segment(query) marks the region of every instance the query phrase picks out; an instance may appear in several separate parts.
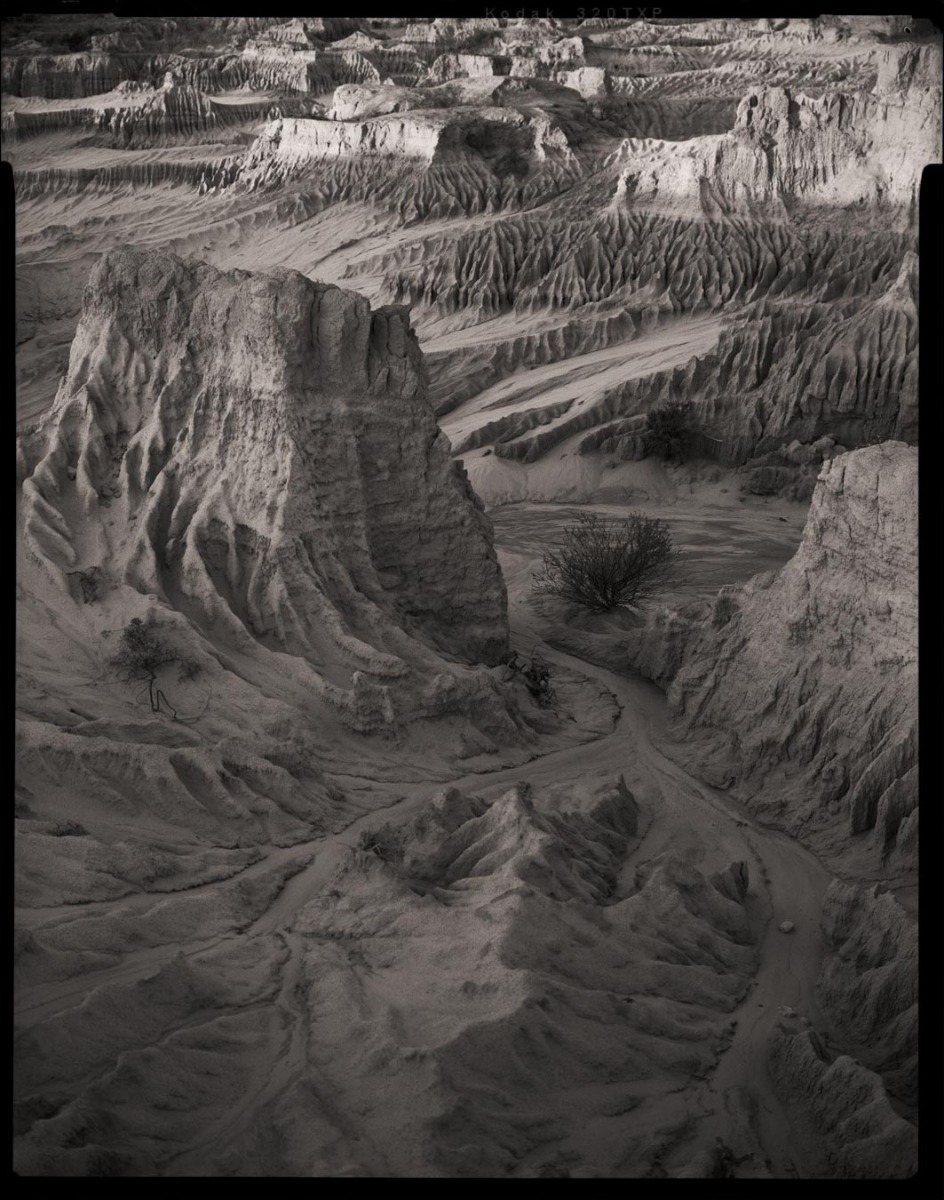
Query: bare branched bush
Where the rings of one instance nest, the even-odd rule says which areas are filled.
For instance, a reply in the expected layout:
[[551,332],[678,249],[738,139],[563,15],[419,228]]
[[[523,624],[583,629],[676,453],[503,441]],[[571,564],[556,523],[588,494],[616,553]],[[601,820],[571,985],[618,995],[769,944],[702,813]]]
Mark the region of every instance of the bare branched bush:
[[580,514],[576,524],[566,529],[562,549],[545,553],[541,571],[534,578],[532,591],[534,595],[556,597],[594,612],[606,612],[622,606],[633,606],[660,590],[674,575],[679,557],[665,522],[633,511],[625,519],[605,519],[593,514]]

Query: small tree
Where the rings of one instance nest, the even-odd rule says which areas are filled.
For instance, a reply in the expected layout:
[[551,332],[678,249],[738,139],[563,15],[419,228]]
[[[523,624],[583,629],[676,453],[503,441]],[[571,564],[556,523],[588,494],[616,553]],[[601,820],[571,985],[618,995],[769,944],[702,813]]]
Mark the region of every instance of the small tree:
[[621,606],[631,606],[655,593],[674,573],[679,556],[665,522],[633,511],[624,519],[602,519],[595,514],[581,514],[576,523],[565,530],[563,548],[545,553],[541,570],[534,580],[532,593],[542,596],[553,596],[596,612],[605,612]]
[[521,678],[533,699],[544,707],[556,703],[557,696],[550,682],[550,669],[537,654],[533,653],[530,661],[524,659],[512,649],[503,660],[505,671],[501,681],[507,683],[517,676]]
[[645,436],[645,442],[648,452],[663,460],[682,460],[690,447],[694,430],[691,423],[690,405],[680,402],[670,402],[654,409],[647,413],[647,426]]
[[153,621],[145,622],[139,618],[133,618],[122,632],[118,649],[109,661],[110,666],[121,681],[126,682],[148,681],[152,712],[159,712],[162,701],[176,720],[177,713],[157,684],[157,672],[160,667],[180,660],[179,656],[167,642],[156,633]]

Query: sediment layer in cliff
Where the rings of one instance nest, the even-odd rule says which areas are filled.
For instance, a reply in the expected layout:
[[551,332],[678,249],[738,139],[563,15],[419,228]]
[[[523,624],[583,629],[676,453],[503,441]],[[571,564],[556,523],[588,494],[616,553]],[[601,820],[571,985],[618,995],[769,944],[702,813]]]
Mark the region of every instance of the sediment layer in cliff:
[[452,462],[425,396],[423,360],[403,309],[372,310],[363,298],[285,271],[274,275],[226,274],[165,255],[122,249],[108,253],[93,270],[65,381],[48,420],[36,438],[36,457],[23,484],[27,544],[58,573],[84,569],[88,552],[97,553],[115,580],[189,611],[201,622],[221,624],[239,639],[270,640],[322,669],[326,689],[351,685],[351,670],[386,682],[410,673],[410,663],[436,668],[438,652],[465,661],[495,662],[507,645],[504,591],[485,518]]
[[917,801],[917,450],[901,443],[887,442],[833,458],[823,466],[799,550],[787,566],[773,577],[758,576],[743,588],[728,589],[719,599],[717,617],[696,635],[668,692],[679,729],[693,736],[709,728],[720,746],[713,761],[728,763],[734,777],[745,781],[747,801],[861,876],[877,870],[906,879],[916,867]]

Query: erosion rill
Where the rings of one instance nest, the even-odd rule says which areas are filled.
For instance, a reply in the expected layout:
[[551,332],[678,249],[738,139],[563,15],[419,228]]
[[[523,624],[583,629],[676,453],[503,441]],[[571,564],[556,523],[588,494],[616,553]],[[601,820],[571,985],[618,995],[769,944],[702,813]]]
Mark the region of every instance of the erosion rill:
[[[923,166],[941,157],[941,35],[927,20],[900,17],[679,21],[657,18],[171,18],[26,14],[4,20],[0,135],[15,179],[18,543],[14,1166],[21,1175],[908,1179],[917,1170],[917,683],[918,193]],[[666,523],[684,567],[649,606],[600,614],[530,595],[533,574],[581,513],[619,517],[637,509]]]

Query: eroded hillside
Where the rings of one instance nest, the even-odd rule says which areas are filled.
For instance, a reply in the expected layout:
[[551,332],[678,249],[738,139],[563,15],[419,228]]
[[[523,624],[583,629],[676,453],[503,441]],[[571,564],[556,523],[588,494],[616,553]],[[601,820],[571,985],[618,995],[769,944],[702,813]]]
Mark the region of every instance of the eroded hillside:
[[[747,21],[125,17],[67,15],[4,22],[2,154],[14,166],[17,212],[18,601],[15,1161],[20,1174],[705,1178],[907,1178],[917,1167],[917,210],[921,169],[941,156],[941,41],[931,23],[903,16]],[[530,597],[532,573],[578,511],[618,516],[638,506],[670,527],[685,568],[650,607],[595,617]],[[650,413],[681,410],[685,452],[666,453]],[[547,695],[503,661],[511,649],[550,667]]]

